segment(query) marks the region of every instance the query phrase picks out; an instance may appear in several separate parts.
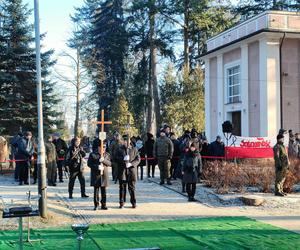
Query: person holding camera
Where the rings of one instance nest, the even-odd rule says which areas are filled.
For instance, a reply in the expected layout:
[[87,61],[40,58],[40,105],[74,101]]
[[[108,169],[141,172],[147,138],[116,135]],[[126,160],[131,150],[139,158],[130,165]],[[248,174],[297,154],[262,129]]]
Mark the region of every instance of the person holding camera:
[[80,183],[81,193],[81,198],[85,198],[90,197],[85,194],[85,180],[83,172],[84,164],[84,158],[86,154],[80,145],[80,137],[76,137],[72,139],[70,148],[68,149],[66,159],[66,164],[69,168],[70,174],[68,189],[69,195],[69,199],[73,199],[73,194],[74,184],[77,177],[78,177]]

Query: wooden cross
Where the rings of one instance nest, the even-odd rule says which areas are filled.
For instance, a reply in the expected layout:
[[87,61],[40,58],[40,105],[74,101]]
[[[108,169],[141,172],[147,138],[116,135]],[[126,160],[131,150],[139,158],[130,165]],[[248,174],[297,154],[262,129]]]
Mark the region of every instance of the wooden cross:
[[103,150],[104,145],[104,141],[106,138],[106,134],[105,136],[101,136],[104,135],[105,131],[104,130],[104,125],[112,124],[112,122],[110,121],[105,121],[104,116],[104,110],[101,110],[101,119],[102,120],[93,122],[93,124],[97,124],[97,125],[101,124],[101,131],[99,133],[99,138],[101,142],[100,151],[101,157],[105,156],[104,155],[104,148]]

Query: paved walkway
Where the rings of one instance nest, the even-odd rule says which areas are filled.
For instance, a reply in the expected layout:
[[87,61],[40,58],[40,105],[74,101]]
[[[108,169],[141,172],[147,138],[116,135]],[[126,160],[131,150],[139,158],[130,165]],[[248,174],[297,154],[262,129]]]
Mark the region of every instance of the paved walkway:
[[[101,210],[93,211],[93,189],[89,185],[89,173],[86,173],[87,194],[91,196],[86,199],[80,198],[79,182],[76,180],[73,200],[68,200],[67,182],[61,183],[56,187],[48,187],[48,196],[49,220],[36,219],[32,219],[33,227],[45,227],[61,225],[68,226],[75,222],[104,223],[120,223],[140,221],[161,220],[185,218],[225,216],[245,216],[257,219],[273,225],[285,228],[300,233],[300,210],[293,207],[289,207],[283,209],[279,207],[270,209],[267,207],[248,207],[241,205],[223,206],[217,203],[212,196],[208,194],[204,195],[202,189],[198,188],[198,197],[202,203],[197,202],[193,203],[187,202],[187,198],[178,192],[178,185],[174,185],[170,187],[163,187],[157,184],[158,179],[143,180],[137,183],[137,201],[138,207],[133,210],[128,202],[123,209],[118,209],[118,185],[111,183],[108,188],[107,201],[108,211]],[[19,186],[9,177],[0,176],[0,195],[8,202],[12,199],[26,199],[26,193],[29,186]],[[0,229],[16,228],[18,222],[12,219],[8,220],[0,219]],[[32,193],[36,195],[37,186],[31,186]]]

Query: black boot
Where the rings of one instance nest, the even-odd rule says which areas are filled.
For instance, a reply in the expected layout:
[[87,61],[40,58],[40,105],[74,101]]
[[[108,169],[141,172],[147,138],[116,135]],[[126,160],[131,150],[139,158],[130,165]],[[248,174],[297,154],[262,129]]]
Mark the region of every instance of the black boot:
[[106,205],[107,204],[102,203],[104,204],[101,204],[101,210],[108,210],[108,209]]

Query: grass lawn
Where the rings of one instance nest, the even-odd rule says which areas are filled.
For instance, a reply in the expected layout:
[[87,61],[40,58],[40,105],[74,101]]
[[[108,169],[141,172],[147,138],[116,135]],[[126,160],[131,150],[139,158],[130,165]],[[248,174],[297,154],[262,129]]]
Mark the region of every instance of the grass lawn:
[[[82,249],[90,250],[103,249],[119,249],[157,247],[164,249],[180,250],[203,249],[224,249],[228,250],[241,249],[275,249],[293,250],[300,249],[300,235],[295,233],[266,224],[244,217],[223,217],[219,218],[207,218],[184,220],[164,221],[144,222],[120,224],[96,225],[91,225],[87,235],[82,243]],[[38,238],[43,240],[41,243],[36,243],[32,246],[26,245],[24,249],[53,250],[76,250],[75,233],[69,228],[51,228],[53,229],[32,230],[32,239]],[[17,231],[0,231],[0,249],[5,250],[18,249],[18,247],[10,242],[17,239]]]

